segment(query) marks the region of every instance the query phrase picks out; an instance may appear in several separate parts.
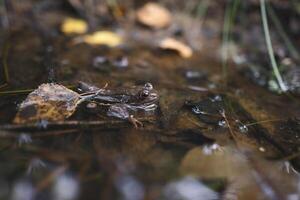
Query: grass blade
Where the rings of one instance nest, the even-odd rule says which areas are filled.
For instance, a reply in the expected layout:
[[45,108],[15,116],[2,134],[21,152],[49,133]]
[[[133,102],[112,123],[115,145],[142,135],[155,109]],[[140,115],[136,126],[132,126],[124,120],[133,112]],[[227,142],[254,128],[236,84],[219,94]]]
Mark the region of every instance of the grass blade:
[[273,70],[275,76],[279,85],[280,89],[284,92],[288,91],[287,90],[287,88],[283,81],[283,80],[279,71],[278,66],[276,62],[274,54],[271,40],[270,36],[268,23],[266,11],[266,5],[265,0],[260,0],[261,14],[262,21],[264,32],[265,38],[269,56]]

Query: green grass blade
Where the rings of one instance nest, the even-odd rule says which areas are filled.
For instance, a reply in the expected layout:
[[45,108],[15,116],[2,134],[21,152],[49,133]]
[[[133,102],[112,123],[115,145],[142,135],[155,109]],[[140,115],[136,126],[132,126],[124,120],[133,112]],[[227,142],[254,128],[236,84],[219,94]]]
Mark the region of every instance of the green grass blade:
[[280,88],[283,92],[287,91],[287,88],[283,81],[276,62],[274,54],[271,40],[269,30],[268,22],[267,18],[266,9],[265,0],[260,0],[261,14],[262,21],[264,32],[265,38],[269,56],[273,70],[274,74],[276,78]]

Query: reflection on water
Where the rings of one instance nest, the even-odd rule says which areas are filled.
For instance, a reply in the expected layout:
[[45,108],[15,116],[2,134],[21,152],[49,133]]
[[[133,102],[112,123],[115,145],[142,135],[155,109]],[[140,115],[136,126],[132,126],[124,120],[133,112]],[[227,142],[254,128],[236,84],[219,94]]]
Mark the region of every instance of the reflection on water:
[[180,180],[169,183],[164,189],[164,195],[166,199],[179,200],[214,200],[219,198],[218,193],[217,193],[209,188],[200,181],[193,177],[184,177]]
[[119,191],[121,195],[121,199],[124,200],[140,200],[144,199],[144,187],[141,182],[139,182],[135,177],[128,175],[127,175],[119,177],[116,181],[116,186]]
[[68,174],[64,174],[59,176],[55,179],[54,184],[52,189],[53,199],[60,200],[74,200],[78,198],[78,194],[80,193],[80,189],[78,181],[72,176]]
[[35,188],[33,186],[30,181],[25,179],[21,179],[14,183],[12,191],[12,195],[11,199],[14,200],[33,200],[36,194]]
[[39,158],[35,157],[31,159],[28,165],[27,172],[28,176],[29,175],[33,173],[37,172],[42,169],[47,167],[46,163]]
[[4,199],[8,197],[9,195],[9,186],[7,182],[8,181],[5,181],[1,179],[0,180],[0,199]]

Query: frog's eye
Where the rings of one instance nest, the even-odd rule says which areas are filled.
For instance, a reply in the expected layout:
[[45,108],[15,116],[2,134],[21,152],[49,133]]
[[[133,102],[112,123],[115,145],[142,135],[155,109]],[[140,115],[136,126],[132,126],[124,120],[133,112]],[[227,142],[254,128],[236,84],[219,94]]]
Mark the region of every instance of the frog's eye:
[[145,89],[148,90],[152,90],[153,89],[153,85],[150,83],[146,83],[144,86]]
[[142,92],[141,90],[140,97],[145,98],[149,96],[150,92],[147,90],[143,90]]

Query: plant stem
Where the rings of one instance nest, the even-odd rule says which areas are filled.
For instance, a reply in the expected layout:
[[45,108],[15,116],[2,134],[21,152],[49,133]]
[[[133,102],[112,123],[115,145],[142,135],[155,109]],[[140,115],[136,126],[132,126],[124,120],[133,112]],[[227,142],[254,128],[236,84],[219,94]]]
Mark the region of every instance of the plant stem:
[[266,11],[265,0],[260,0],[261,14],[263,26],[265,37],[267,47],[272,68],[280,88],[283,92],[287,92],[287,88],[284,83],[278,68],[275,58],[274,54],[271,40],[269,30]]

